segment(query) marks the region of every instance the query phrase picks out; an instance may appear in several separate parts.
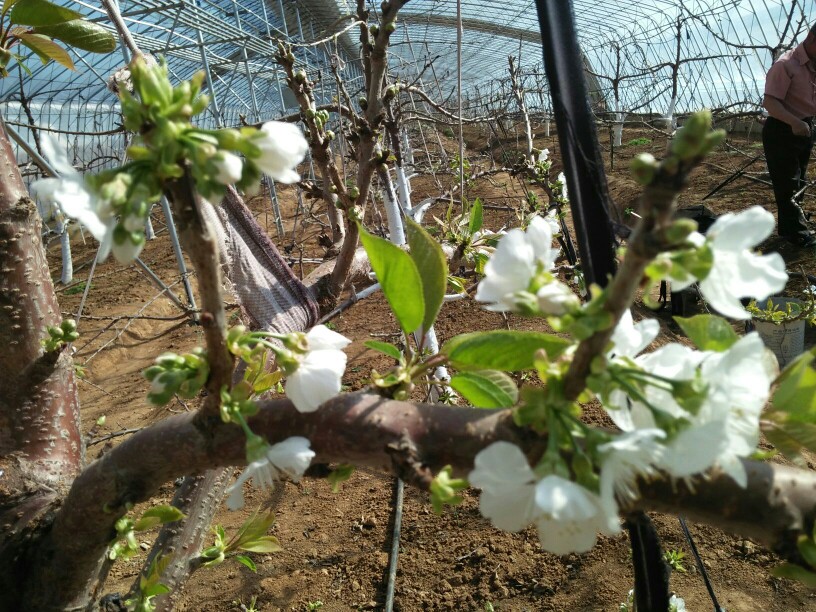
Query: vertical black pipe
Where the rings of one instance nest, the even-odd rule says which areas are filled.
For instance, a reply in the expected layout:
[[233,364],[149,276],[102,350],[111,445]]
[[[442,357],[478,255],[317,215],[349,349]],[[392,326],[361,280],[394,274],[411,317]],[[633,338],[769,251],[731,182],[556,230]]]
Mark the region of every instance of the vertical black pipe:
[[[569,198],[585,280],[604,286],[615,271],[613,222],[610,213],[611,209],[602,157],[585,80],[583,55],[578,44],[571,2],[564,0],[536,0],[542,38],[545,69],[550,86],[558,137],[569,194]],[[635,573],[635,598],[637,612],[666,612],[668,608],[668,576],[657,534],[648,516],[642,512],[628,518],[626,525],[630,533]]]
[[536,0],[543,45],[545,69],[550,86],[559,144],[562,157],[583,272],[587,281],[605,286],[609,275],[615,273],[614,237],[610,216],[610,205],[601,151],[597,136],[594,118],[589,105],[588,91],[584,76],[585,67],[576,36],[571,2],[564,0]]

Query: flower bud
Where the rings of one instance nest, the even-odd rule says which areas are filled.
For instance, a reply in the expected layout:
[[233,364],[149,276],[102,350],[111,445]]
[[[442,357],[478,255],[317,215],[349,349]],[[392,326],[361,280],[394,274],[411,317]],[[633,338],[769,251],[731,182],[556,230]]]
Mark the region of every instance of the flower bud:
[[711,126],[711,113],[708,109],[691,115],[681,129],[677,131],[671,146],[671,150],[679,159],[684,161],[691,159],[700,155],[706,136],[710,130]]
[[707,134],[699,155],[707,155],[712,150],[721,144],[726,139],[726,131],[722,129],[718,129]]
[[697,223],[691,219],[676,219],[667,229],[665,233],[667,241],[672,244],[679,244],[685,242],[685,241],[691,233],[697,230]]
[[305,83],[307,80],[307,75],[305,71],[301,69],[302,70],[298,70],[295,74],[295,80],[300,83]]
[[393,33],[396,29],[396,23],[393,21],[389,21],[385,26],[385,31],[389,34]]
[[654,156],[649,153],[640,153],[632,159],[631,166],[632,173],[636,181],[640,184],[645,186],[650,184],[653,180],[657,170],[658,164]]
[[243,140],[240,132],[235,129],[224,129],[216,131],[215,136],[218,140],[219,144],[219,148],[223,149],[232,150],[238,149]]

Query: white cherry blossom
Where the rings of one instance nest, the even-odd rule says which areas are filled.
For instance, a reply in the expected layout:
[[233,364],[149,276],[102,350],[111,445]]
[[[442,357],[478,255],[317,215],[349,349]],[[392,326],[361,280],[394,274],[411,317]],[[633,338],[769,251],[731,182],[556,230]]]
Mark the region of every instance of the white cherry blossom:
[[718,457],[717,464],[742,487],[747,486],[747,475],[740,459],[753,453],[759,441],[759,426],[760,414],[770,395],[771,385],[779,370],[772,353],[768,351],[757,333],[751,333],[741,338],[725,352],[707,352],[701,367],[702,378],[709,386],[707,399],[696,416],[694,423],[706,423],[721,420],[725,421],[724,447]]
[[229,185],[240,181],[242,175],[243,163],[240,157],[227,151],[220,151],[212,161],[217,172],[215,178],[218,182],[225,185]]
[[244,503],[242,487],[247,480],[252,479],[254,486],[261,490],[272,489],[276,481],[284,475],[297,482],[310,464],[316,453],[310,449],[310,441],[304,437],[294,436],[273,445],[268,445],[263,455],[248,465],[235,482],[225,491],[228,495],[227,505],[230,510],[237,510],[243,507]]
[[[728,213],[721,216],[708,230],[705,240],[713,252],[713,265],[708,275],[699,283],[700,291],[708,303],[722,315],[741,320],[749,319],[750,315],[740,303],[740,298],[751,298],[762,300],[783,289],[788,279],[784,261],[778,253],[763,255],[754,254],[751,250],[769,236],[774,226],[774,215],[758,206],[754,206],[739,213]],[[672,279],[673,289],[678,291],[690,285],[695,279]],[[692,243],[701,241],[701,236],[697,234],[691,237]]]
[[548,270],[552,268],[560,250],[552,247],[552,230],[549,223],[543,218],[535,216],[525,232],[517,228],[509,231],[501,237],[493,254],[485,266],[485,276],[479,284],[475,297],[477,301],[488,302],[486,309],[496,311],[512,311],[516,309],[514,294],[527,291],[539,267]]
[[620,531],[619,520],[615,509],[604,507],[600,497],[580,485],[556,475],[548,475],[536,485],[536,504],[539,515],[536,521],[538,535],[542,548],[556,555],[586,552],[594,546],[598,531],[610,536]]
[[613,440],[597,447],[601,466],[600,481],[600,495],[605,507],[617,509],[617,501],[627,502],[637,500],[636,480],[641,476],[648,477],[656,473],[655,466],[660,464],[665,448],[660,442],[666,438],[665,432],[656,428],[638,429],[621,434]]
[[96,239],[105,246],[105,255],[109,252],[112,235],[116,220],[111,207],[88,188],[82,176],[69,161],[66,148],[53,136],[47,132],[42,135],[41,143],[44,155],[59,177],[41,179],[32,183],[32,192],[45,203],[57,206],[64,215],[77,221],[87,228]]
[[622,390],[616,390],[602,401],[614,423],[625,432],[648,431],[658,426],[653,409],[674,420],[680,428],[664,444],[664,451],[653,464],[676,478],[688,478],[717,465],[741,486],[747,486],[747,477],[741,459],[750,455],[758,444],[760,413],[769,397],[771,385],[778,371],[775,361],[755,332],[736,341],[727,351],[698,351],[676,344],[667,345],[652,353],[636,357],[634,362],[646,372],[673,381],[688,381],[698,376],[706,391],[706,397],[696,411],[690,412],[680,406],[669,389],[648,385],[643,392],[649,407],[638,399],[628,398]]
[[569,200],[568,194],[568,190],[566,178],[564,173],[560,172],[557,177],[557,181],[561,183],[562,187],[561,195],[564,200]]
[[313,412],[323,403],[339,394],[348,356],[341,350],[351,343],[349,339],[329,329],[322,324],[311,329],[305,336],[309,351],[301,356],[297,369],[287,377],[284,391],[299,412]]
[[271,121],[263,124],[257,134],[253,136],[252,142],[260,149],[261,155],[253,160],[262,171],[277,181],[288,184],[297,182],[300,178],[295,168],[303,160],[308,149],[308,144],[301,131],[296,125],[283,122]]
[[547,161],[549,157],[550,150],[547,147],[539,152],[537,161],[540,163]]
[[514,532],[522,530],[533,522],[538,514],[535,501],[537,479],[522,451],[515,445],[508,442],[500,441],[492,444],[478,453],[474,460],[474,468],[467,477],[472,486],[482,489],[480,500],[480,510],[482,515],[490,520],[493,525],[502,530]]
[[468,478],[471,485],[482,489],[480,497],[480,511],[495,527],[509,531],[520,531],[532,523],[536,524],[541,545],[545,550],[561,555],[589,550],[595,542],[597,532],[613,534],[619,531],[616,508],[606,508],[598,495],[573,482],[555,475],[549,475],[539,480],[529,465],[526,457],[517,446],[504,441],[496,442],[479,452],[474,461],[475,466]]
[[[672,380],[690,380],[694,377],[698,366],[705,355],[681,344],[673,343],[664,346],[651,353],[646,353],[635,358],[634,363],[648,373]],[[608,398],[602,398],[603,404],[614,423],[624,431],[653,428],[657,426],[651,410],[638,399],[630,398],[620,389],[612,392]],[[644,389],[644,398],[649,405],[674,418],[690,418],[690,414],[679,405],[670,390],[650,385]]]
[[554,281],[544,285],[536,294],[539,307],[543,314],[559,316],[576,309],[580,307],[581,303],[577,295],[566,285],[558,281]]

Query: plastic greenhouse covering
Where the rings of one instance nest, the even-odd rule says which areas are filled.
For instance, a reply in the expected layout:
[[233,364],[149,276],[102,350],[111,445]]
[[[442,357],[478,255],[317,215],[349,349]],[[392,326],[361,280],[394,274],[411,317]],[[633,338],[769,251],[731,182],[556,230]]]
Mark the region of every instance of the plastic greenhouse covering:
[[[673,114],[707,106],[740,113],[759,113],[763,78],[777,50],[806,34],[814,7],[813,0],[615,0],[576,0],[573,5],[596,112]],[[272,57],[278,40],[286,39],[302,47],[299,57],[312,77],[334,59],[340,62],[351,94],[361,81],[353,2],[346,0],[126,0],[119,8],[141,49],[166,58],[173,77],[184,79],[205,65],[215,100],[205,120],[219,126],[275,118],[296,106]],[[73,137],[76,162],[91,169],[119,156],[123,148],[116,97],[106,88],[107,79],[127,61],[122,46],[105,56],[72,50],[77,70],[72,73],[53,63],[35,68],[32,74],[2,80],[0,98],[7,121],[28,141],[31,125],[62,131]],[[461,94],[465,114],[478,115],[481,107],[510,103],[506,56],[518,56],[525,83],[528,109],[546,113],[551,107],[543,71],[537,15],[532,0],[491,2],[461,0],[462,49]],[[400,25],[392,42],[390,70],[408,81],[419,79],[431,95],[448,104],[457,98],[457,2],[453,0],[411,0],[400,13]],[[109,28],[107,15],[98,3],[68,1],[64,3]],[[334,91],[325,77],[316,91],[318,103],[329,102]]]

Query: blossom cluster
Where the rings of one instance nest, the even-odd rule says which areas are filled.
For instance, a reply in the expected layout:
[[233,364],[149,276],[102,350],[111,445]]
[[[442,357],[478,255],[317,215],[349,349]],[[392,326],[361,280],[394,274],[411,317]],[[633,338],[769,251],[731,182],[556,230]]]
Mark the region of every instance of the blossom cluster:
[[[259,346],[275,353],[278,366],[286,377],[285,393],[299,412],[314,412],[319,406],[339,393],[347,359],[343,349],[352,341],[322,325],[317,325],[307,333],[275,334],[267,332],[248,332],[242,327],[233,328],[228,335],[227,342],[231,351],[249,363],[249,371],[256,365],[263,367],[264,357],[255,350]],[[309,440],[301,437],[293,437],[272,446],[263,438],[252,433],[241,412],[241,402],[233,402],[237,409],[224,413],[243,427],[247,433],[247,467],[229,489],[228,506],[231,510],[243,506],[242,484],[251,479],[256,488],[269,489],[283,474],[297,481],[307,468],[315,454],[309,447]],[[235,387],[231,393],[224,392],[226,406],[241,387]],[[256,410],[254,403],[248,402],[248,410]],[[260,364],[252,363],[260,358]]]
[[136,97],[123,88],[120,92],[125,126],[139,135],[128,149],[129,162],[119,168],[84,177],[73,166],[68,157],[65,146],[48,133],[42,139],[43,151],[57,176],[36,181],[31,190],[44,204],[56,206],[63,215],[84,225],[100,243],[99,260],[104,260],[111,251],[119,262],[127,263],[138,257],[145,243],[144,229],[151,207],[167,189],[167,182],[181,178],[188,168],[199,192],[205,196],[220,193],[225,185],[234,183],[248,190],[256,189],[262,173],[286,184],[300,180],[295,168],[305,157],[308,146],[300,129],[290,123],[268,122],[258,128],[211,130],[192,127],[190,119],[207,108],[207,97],[200,93],[204,73],[175,87],[171,86],[165,65],[150,66],[137,58],[131,67]]
[[[649,319],[635,323],[627,310],[616,325],[604,358],[594,368],[587,383],[622,433],[615,435],[589,430],[579,422],[549,430],[550,437],[562,437],[550,449],[557,449],[566,436],[575,452],[587,454],[591,467],[569,470],[557,454],[549,452],[533,467],[519,448],[507,442],[495,442],[478,454],[468,481],[482,489],[480,503],[481,513],[499,528],[514,532],[535,524],[543,548],[557,554],[586,551],[594,545],[597,533],[610,535],[619,532],[619,508],[632,506],[638,495],[638,483],[659,473],[678,479],[690,479],[710,469],[719,469],[744,488],[748,482],[742,460],[753,453],[759,440],[759,420],[778,370],[777,362],[755,332],[721,345],[695,349],[675,342],[644,353],[660,331],[658,321]],[[755,255],[750,249],[767,236],[770,215],[758,207],[720,218],[705,237],[696,233],[688,234],[686,259],[676,258],[661,267],[666,277],[680,284],[700,281],[702,293],[718,311],[740,319],[746,314],[737,297],[762,297],[782,289],[788,276],[778,255]],[[564,294],[570,289],[551,274],[557,254],[547,222],[541,219],[531,223],[527,233],[513,229],[500,239],[475,296],[489,309],[545,315],[552,321],[577,316],[592,307]],[[541,375],[547,386],[564,373],[555,365]],[[563,408],[556,405],[545,408],[550,414]],[[575,443],[575,434],[585,442]],[[559,420],[550,416],[546,424]],[[697,265],[705,257],[707,265]]]

